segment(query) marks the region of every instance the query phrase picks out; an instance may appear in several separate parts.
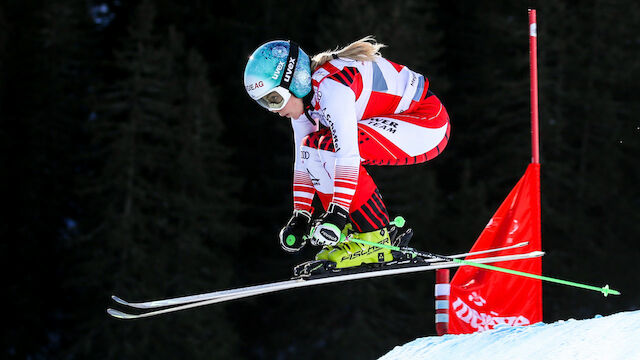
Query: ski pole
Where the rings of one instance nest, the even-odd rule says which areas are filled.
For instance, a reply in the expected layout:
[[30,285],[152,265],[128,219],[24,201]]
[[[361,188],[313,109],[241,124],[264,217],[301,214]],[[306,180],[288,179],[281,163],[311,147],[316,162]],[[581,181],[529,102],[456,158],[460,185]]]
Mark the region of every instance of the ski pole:
[[[420,251],[406,247],[399,247],[391,245],[376,243],[358,239],[348,236],[347,240],[366,245],[398,251],[416,256],[427,258],[432,258],[454,262],[461,264],[489,270],[501,272],[519,276],[531,278],[560,284],[595,291],[602,292],[605,297],[609,295],[622,295],[619,291],[609,288],[609,284],[602,287],[598,287],[560,279],[540,275],[484,264],[477,263],[470,261],[453,258],[428,252]],[[391,223],[400,227],[404,225],[404,219],[398,217]]]

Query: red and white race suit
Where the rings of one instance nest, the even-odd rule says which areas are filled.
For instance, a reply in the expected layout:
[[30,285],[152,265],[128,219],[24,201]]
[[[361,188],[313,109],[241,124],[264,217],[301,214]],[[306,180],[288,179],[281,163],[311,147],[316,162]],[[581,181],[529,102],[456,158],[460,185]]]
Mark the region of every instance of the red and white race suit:
[[449,117],[446,110],[438,98],[430,91],[428,79],[410,69],[378,56],[375,61],[365,62],[341,58],[331,60],[317,69],[312,76],[313,96],[309,113],[315,125],[303,114],[300,118],[292,119],[296,150],[293,185],[294,209],[311,211],[313,196],[317,193],[325,209],[331,202],[349,211],[351,220],[357,231],[369,231],[385,227],[389,222],[389,217],[376,186],[363,165],[408,165],[424,162],[437,156],[447,144],[450,131]]

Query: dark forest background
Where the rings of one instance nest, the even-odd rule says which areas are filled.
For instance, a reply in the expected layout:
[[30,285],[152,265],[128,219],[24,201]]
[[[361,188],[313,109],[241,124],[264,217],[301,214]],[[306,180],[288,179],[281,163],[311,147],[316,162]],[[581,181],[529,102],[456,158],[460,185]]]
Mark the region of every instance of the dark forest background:
[[412,246],[443,254],[468,250],[498,206],[523,173],[530,159],[527,8],[538,8],[538,27],[542,178],[544,274],[621,290],[622,296],[605,298],[597,293],[550,284],[544,284],[544,322],[640,309],[639,267],[640,249],[640,120],[640,4],[637,0],[549,1],[388,1],[356,0],[225,2],[190,0],[3,0],[0,4],[0,131],[3,216],[0,247],[4,304],[0,359],[373,359],[417,337],[434,335],[433,274],[418,274],[297,290],[131,322],[112,319],[105,313],[113,293],[134,300],[156,299],[287,279],[293,265],[312,258],[313,248],[293,257],[279,250],[277,234],[291,213],[292,136],[288,121],[266,112],[246,96],[241,79],[248,55],[259,45],[274,38],[294,39],[310,54],[344,45],[370,34],[389,46],[382,54],[425,75],[450,112],[453,136],[444,154],[422,166],[370,168],[393,215],[403,215],[416,233]]

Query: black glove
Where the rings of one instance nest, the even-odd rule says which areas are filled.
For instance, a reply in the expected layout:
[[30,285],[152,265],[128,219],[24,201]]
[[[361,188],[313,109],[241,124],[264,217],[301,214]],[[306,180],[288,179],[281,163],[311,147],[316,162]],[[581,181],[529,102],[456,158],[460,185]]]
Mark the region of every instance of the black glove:
[[302,210],[295,210],[292,216],[285,227],[280,231],[279,236],[280,245],[285,251],[293,253],[298,251],[305,247],[309,224],[311,219],[311,215],[309,212]]
[[348,211],[339,206],[331,203],[328,208],[326,213],[319,218],[317,220],[316,224],[311,231],[311,243],[314,245],[326,245],[333,246],[338,244],[342,239],[342,232],[347,222],[349,214]]

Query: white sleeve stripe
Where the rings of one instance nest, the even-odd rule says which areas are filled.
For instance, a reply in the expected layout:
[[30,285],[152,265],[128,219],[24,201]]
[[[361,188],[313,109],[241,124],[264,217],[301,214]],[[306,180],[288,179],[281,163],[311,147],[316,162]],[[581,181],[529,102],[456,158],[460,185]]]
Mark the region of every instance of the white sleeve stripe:
[[336,168],[335,173],[341,175],[353,177],[357,177],[359,173],[359,168],[355,167],[356,168],[344,166],[336,166]]
[[355,193],[355,189],[351,189],[342,187],[337,187],[334,189],[334,193],[339,193],[348,195],[353,196]]
[[313,198],[314,194],[315,193],[301,192],[294,192],[293,196],[296,198]]
[[346,205],[350,204],[352,200],[352,197],[350,196],[340,196],[343,194],[340,194],[336,193],[335,195],[334,193],[333,200],[336,201],[340,201],[340,202],[345,204]]
[[357,178],[355,181],[353,180],[344,179],[340,178],[336,178],[335,182],[342,182],[350,184],[357,185]]

